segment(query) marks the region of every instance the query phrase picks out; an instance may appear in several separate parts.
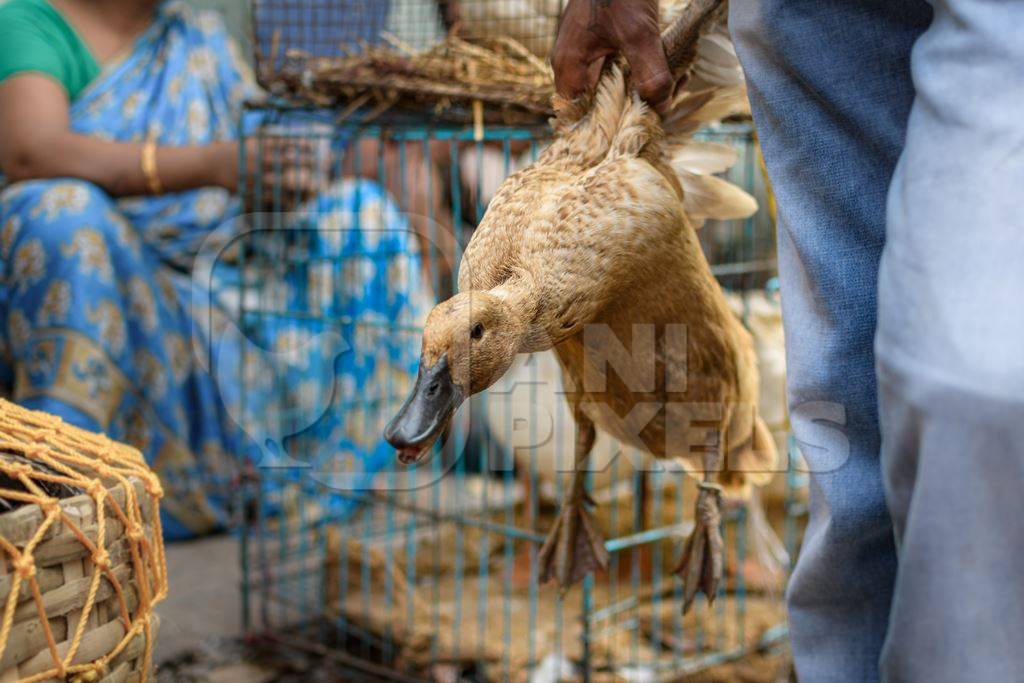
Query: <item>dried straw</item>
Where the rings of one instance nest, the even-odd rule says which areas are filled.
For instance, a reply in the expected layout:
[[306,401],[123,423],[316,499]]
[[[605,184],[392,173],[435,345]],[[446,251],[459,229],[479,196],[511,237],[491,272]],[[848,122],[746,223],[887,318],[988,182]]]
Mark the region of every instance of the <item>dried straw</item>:
[[371,111],[363,120],[370,119],[389,109],[409,109],[422,112],[426,107],[439,115],[471,110],[476,102],[482,102],[492,114],[496,109],[503,120],[542,119],[552,114],[553,77],[550,66],[515,40],[502,36],[473,44],[452,35],[428,50],[417,52],[393,36],[384,33],[385,44],[373,46],[364,44],[358,53],[349,52],[339,57],[316,57],[295,49],[286,51],[283,58],[264,61],[263,83],[274,93],[295,96],[326,106],[341,106],[347,115],[357,108],[367,108]]

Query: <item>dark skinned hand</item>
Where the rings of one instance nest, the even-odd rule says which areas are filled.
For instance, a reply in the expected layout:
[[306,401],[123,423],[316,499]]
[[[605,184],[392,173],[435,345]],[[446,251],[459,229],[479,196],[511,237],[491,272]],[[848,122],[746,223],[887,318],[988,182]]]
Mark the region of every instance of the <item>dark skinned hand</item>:
[[605,58],[621,52],[630,65],[632,81],[640,96],[662,114],[671,102],[673,83],[660,37],[658,0],[569,0],[562,15],[552,56],[556,90],[563,97],[573,100],[596,86]]

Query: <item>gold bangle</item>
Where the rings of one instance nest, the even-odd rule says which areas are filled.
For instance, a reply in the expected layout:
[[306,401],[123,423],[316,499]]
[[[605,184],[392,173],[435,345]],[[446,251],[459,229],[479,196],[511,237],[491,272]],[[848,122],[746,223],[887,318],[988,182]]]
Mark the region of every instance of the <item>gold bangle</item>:
[[148,188],[151,194],[156,195],[160,195],[164,193],[164,189],[158,174],[156,160],[156,143],[153,139],[146,141],[143,146],[141,156],[141,168]]

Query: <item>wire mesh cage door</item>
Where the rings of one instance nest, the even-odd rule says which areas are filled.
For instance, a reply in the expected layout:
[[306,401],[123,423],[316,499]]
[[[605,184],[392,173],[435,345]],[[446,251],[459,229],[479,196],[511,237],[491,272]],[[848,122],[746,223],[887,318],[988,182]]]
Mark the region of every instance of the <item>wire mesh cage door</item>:
[[[462,127],[332,125],[322,113],[266,110],[254,135],[257,173],[248,179],[245,195],[252,210],[247,231],[239,243],[240,318],[245,340],[242,364],[245,426],[261,452],[247,496],[242,558],[246,629],[250,635],[328,655],[356,680],[588,680],[641,676],[658,681],[742,656],[778,635],[782,576],[756,572],[752,528],[765,532],[763,515],[736,505],[727,512],[728,577],[714,606],[700,603],[685,619],[681,615],[681,582],[672,574],[693,503],[692,483],[680,472],[650,472],[636,452],[611,457],[618,447],[607,439],[597,445],[608,464],[589,482],[612,566],[561,596],[553,586],[538,586],[537,555],[567,484],[573,426],[561,397],[558,372],[550,353],[524,357],[496,387],[478,397],[459,415],[450,441],[424,464],[402,468],[379,435],[412,384],[419,348],[419,330],[429,306],[450,296],[461,251],[501,179],[538,155],[547,130],[490,126],[482,136]],[[761,292],[773,273],[771,223],[761,217],[706,227],[704,238],[725,283],[734,288]],[[707,134],[736,146],[743,156],[732,180],[758,192],[754,144],[746,128],[725,128]],[[300,152],[288,156],[267,139],[301,138]],[[745,296],[736,295],[738,315],[757,313]]]

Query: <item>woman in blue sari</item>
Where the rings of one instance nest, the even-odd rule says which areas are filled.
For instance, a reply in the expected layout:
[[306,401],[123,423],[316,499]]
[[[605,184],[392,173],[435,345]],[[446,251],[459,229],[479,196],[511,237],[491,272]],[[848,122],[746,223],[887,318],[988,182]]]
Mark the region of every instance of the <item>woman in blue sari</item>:
[[[181,3],[150,0],[11,0],[0,6],[0,218],[0,394],[137,446],[161,477],[165,488],[165,534],[175,539],[226,527],[227,501],[210,483],[232,477],[239,453],[283,452],[283,438],[310,426],[311,417],[289,431],[258,424],[251,417],[293,407],[282,395],[259,395],[260,381],[241,382],[238,353],[249,341],[223,331],[239,327],[226,293],[239,276],[223,263],[196,278],[194,265],[209,249],[211,235],[232,234],[239,215],[238,131],[242,102],[258,93],[251,72],[215,14],[194,13]],[[342,240],[318,239],[309,248],[359,254],[372,262],[388,258],[387,267],[361,270],[359,277],[327,285],[330,306],[367,311],[383,320],[413,322],[423,309],[407,293],[419,291],[415,238],[408,237],[404,218],[378,185],[364,180],[338,180],[303,208],[307,223],[315,225],[320,215],[355,216]],[[338,364],[309,352],[284,370],[316,405],[318,389],[298,385],[325,372],[343,388],[334,405],[386,376],[389,386],[414,365],[415,348],[386,339]],[[349,428],[337,410],[325,409],[332,423],[317,430],[358,460],[344,469],[371,472],[382,455],[371,424]],[[288,358],[287,340],[323,341],[314,331],[279,325],[256,332],[254,343]],[[306,192],[312,168],[293,177],[271,177],[267,179],[299,194]],[[247,354],[245,372],[259,375],[261,354]],[[274,154],[309,153],[281,139]],[[395,265],[394,254],[408,254],[409,263]],[[253,439],[244,444],[238,422]],[[247,414],[239,407],[244,392]]]

